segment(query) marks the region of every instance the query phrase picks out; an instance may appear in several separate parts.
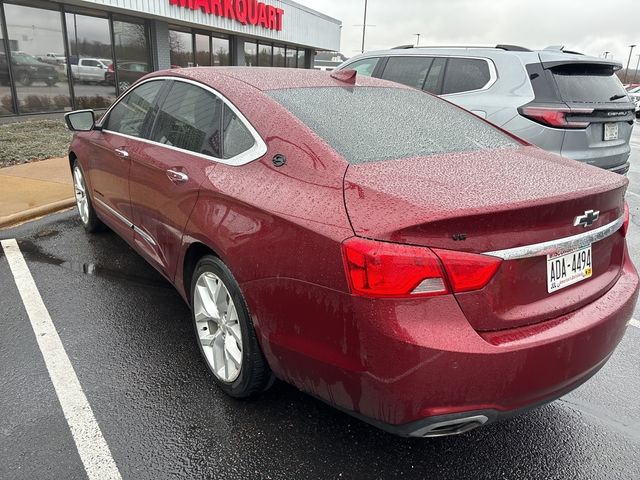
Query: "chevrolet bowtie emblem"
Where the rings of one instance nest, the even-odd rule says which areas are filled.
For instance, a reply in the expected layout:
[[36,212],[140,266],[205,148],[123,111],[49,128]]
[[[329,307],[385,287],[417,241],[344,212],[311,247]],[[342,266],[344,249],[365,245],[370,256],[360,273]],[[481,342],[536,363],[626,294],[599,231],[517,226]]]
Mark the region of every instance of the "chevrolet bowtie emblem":
[[599,216],[599,211],[587,210],[581,215],[575,217],[573,225],[576,226],[581,226],[586,227],[590,226],[598,220]]

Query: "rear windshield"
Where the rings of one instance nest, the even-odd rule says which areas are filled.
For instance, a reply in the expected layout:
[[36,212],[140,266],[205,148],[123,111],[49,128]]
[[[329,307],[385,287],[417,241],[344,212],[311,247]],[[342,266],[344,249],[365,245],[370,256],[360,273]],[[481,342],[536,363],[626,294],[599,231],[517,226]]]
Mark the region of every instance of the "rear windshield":
[[368,87],[343,88],[338,87],[273,90],[267,93],[286,108],[328,143],[349,162],[354,164],[387,159],[397,159],[445,153],[515,147],[520,146],[515,140],[471,114],[423,92],[411,89]]
[[626,92],[620,81],[615,74],[612,67],[591,65],[562,65],[552,69],[553,74],[562,100],[566,102],[591,103],[606,103],[614,101],[627,102]]

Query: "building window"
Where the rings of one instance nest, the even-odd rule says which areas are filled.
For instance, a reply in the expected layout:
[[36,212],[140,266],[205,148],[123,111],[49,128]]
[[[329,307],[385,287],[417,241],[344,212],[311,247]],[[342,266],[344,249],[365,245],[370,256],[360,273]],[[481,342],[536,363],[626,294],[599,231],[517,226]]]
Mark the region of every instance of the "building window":
[[211,41],[209,36],[201,34],[195,34],[195,58],[196,66],[211,66],[211,54],[210,43]]
[[[65,65],[66,61],[62,25],[62,18],[60,12],[10,4],[4,4],[8,42],[10,53],[10,66],[13,76],[19,112],[24,113],[70,110],[71,104],[69,85]],[[4,109],[6,101],[2,97],[1,101]]]
[[148,38],[145,24],[141,23],[135,23],[118,20],[113,21],[114,42],[116,71],[115,78],[113,74],[108,76],[110,84],[117,81],[118,93],[125,91],[129,86],[147,73],[152,70],[149,60],[150,56]]
[[276,67],[284,67],[285,65],[285,48],[280,46],[274,46],[273,49],[273,66]]
[[306,50],[304,49],[298,49],[297,66],[297,68],[306,68]]
[[269,67],[272,66],[273,60],[273,48],[271,45],[259,44],[258,62],[258,66],[265,66]]
[[229,38],[212,37],[213,63],[214,66],[227,66],[231,64],[230,59],[230,53]]
[[286,50],[286,67],[291,68],[296,68],[297,64],[297,49],[294,47],[287,47]]
[[244,41],[244,48],[245,66],[258,66],[257,59],[257,44],[249,41]]
[[15,114],[12,94],[10,82],[9,69],[7,59],[6,52],[10,51],[9,43],[4,40],[2,32],[3,31],[2,19],[0,15],[0,116]]
[[87,108],[95,109],[106,108],[112,104],[116,97],[115,84],[108,84],[109,72],[113,72],[112,44],[108,19],[70,13],[66,13],[66,22],[68,45],[68,62],[70,66],[75,102],[75,107],[80,109]]
[[184,32],[173,30],[169,30],[170,63],[172,67],[178,66],[179,67],[190,67],[194,66],[193,55],[193,41],[191,33]]

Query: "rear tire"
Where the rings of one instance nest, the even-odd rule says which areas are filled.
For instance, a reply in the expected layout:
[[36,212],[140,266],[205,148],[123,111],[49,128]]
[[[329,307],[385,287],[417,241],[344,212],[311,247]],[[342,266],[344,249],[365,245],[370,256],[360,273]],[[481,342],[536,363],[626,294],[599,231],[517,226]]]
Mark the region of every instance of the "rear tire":
[[273,376],[260,348],[249,312],[239,286],[228,267],[218,258],[212,255],[206,255],[198,261],[191,282],[192,318],[200,351],[217,385],[227,394],[236,398],[245,398],[266,390],[273,382]]
[[89,233],[94,233],[103,229],[103,224],[97,215],[93,207],[82,169],[78,161],[74,160],[72,171],[74,187],[74,192],[76,200],[76,204],[84,229]]

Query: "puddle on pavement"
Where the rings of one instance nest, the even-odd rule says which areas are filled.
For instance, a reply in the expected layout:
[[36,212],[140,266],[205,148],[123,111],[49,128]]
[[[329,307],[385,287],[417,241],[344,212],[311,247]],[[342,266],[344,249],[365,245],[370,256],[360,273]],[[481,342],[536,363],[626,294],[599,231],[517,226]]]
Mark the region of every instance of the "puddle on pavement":
[[138,285],[169,289],[173,288],[168,282],[160,278],[156,279],[127,273],[120,270],[113,269],[92,263],[87,263],[65,260],[43,252],[32,242],[28,240],[18,240],[19,248],[28,262],[43,263],[60,267],[73,272],[78,273],[136,284]]

